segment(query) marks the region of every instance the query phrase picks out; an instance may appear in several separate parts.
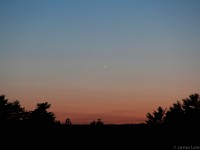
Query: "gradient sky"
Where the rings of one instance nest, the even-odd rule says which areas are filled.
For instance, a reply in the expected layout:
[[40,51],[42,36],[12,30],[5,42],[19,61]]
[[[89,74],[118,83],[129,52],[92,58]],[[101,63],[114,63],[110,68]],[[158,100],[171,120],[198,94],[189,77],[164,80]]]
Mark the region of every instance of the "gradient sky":
[[146,113],[151,112],[159,106],[168,107],[173,103],[192,94],[200,92],[200,0],[194,0],[84,0],[50,0],[46,1],[36,0],[0,0],[0,94],[5,94],[10,101],[18,99],[27,110],[33,110],[38,102],[43,102],[47,101],[52,104],[50,111],[54,112],[58,120],[63,121],[68,117],[71,118],[72,123],[88,123],[100,117],[106,123],[137,123],[144,122]]

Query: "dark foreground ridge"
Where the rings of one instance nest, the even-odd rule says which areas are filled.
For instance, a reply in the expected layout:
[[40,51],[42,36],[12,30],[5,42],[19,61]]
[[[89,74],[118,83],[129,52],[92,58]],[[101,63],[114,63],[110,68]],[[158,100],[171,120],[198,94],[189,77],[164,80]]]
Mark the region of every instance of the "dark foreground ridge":
[[81,125],[73,125],[69,126],[59,125],[48,127],[17,126],[13,127],[1,127],[1,138],[4,139],[0,141],[8,148],[6,149],[13,148],[43,148],[56,148],[60,149],[63,147],[76,149],[80,147],[85,149],[98,148],[107,149],[106,147],[118,148],[127,149],[148,149],[176,149],[173,147],[180,146],[200,146],[199,137],[200,134],[199,129],[190,127],[186,128],[178,128],[156,127],[151,127],[146,125],[140,124],[142,125],[105,125],[101,126]]

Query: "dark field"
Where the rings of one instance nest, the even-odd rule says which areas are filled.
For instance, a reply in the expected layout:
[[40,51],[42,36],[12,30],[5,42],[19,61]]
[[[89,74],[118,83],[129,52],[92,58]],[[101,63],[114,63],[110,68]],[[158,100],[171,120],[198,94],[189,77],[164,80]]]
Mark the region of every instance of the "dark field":
[[142,125],[104,125],[100,126],[82,125],[76,125],[66,126],[62,125],[47,127],[34,127],[30,126],[22,127],[24,126],[16,127],[2,127],[1,134],[1,145],[5,145],[6,149],[14,148],[15,149],[66,149],[130,149],[179,149],[183,148],[198,149],[200,144],[199,136],[200,131],[195,128],[190,127],[178,128],[156,127],[151,127],[146,125],[140,124]]

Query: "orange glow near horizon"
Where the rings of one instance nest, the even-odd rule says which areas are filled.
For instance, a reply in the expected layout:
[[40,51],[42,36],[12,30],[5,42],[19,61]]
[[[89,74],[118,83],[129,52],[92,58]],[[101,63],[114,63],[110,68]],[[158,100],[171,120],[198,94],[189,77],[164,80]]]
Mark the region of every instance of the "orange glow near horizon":
[[33,110],[37,103],[44,102],[49,102],[51,105],[50,111],[56,115],[56,120],[64,122],[66,118],[70,118],[73,124],[88,124],[92,121],[100,118],[107,124],[114,124],[137,123],[144,123],[146,118],[146,112],[152,112],[157,109],[158,106],[162,106],[164,108],[168,108],[175,102],[182,99],[187,97],[194,92],[182,89],[183,92],[178,92],[173,89],[169,89],[167,92],[159,93],[155,90],[151,89],[149,91],[145,89],[144,91],[148,91],[143,93],[141,89],[140,91],[134,90],[123,90],[119,91],[115,90],[91,89],[83,89],[69,89],[65,91],[59,90],[47,90],[35,89],[31,91],[31,92],[27,90],[15,92],[5,93],[7,98],[11,101],[16,99],[20,101],[22,106],[26,108],[26,110]]

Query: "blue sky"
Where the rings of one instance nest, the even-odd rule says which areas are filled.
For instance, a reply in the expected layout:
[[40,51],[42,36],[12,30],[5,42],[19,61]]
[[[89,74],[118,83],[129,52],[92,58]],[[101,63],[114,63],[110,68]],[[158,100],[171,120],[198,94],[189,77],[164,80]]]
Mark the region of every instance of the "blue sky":
[[[69,109],[81,113],[73,107],[77,105],[82,108],[82,100],[87,99],[92,99],[99,104],[102,111],[105,112],[115,109],[125,109],[127,106],[120,108],[121,101],[113,109],[111,103],[108,103],[108,108],[104,108],[105,102],[109,101],[113,98],[119,97],[120,91],[125,98],[124,103],[128,104],[132,107],[139,102],[135,99],[141,99],[148,104],[147,96],[140,96],[144,92],[158,100],[152,102],[149,108],[142,109],[147,112],[157,105],[160,97],[169,95],[173,98],[177,96],[181,98],[199,90],[200,38],[200,1],[196,0],[145,0],[141,1],[123,0],[110,0],[106,1],[90,0],[54,0],[42,1],[36,0],[32,1],[26,0],[0,0],[0,17],[1,21],[0,26],[0,72],[1,92],[13,98],[19,98],[27,106],[32,105],[35,98],[49,100],[57,106],[66,105],[63,109]],[[97,107],[90,100],[86,100],[89,105],[87,109],[91,107]],[[108,93],[109,97],[98,98],[104,93]],[[61,100],[53,101],[50,97],[56,98],[57,95]],[[90,95],[94,89],[99,92]],[[159,104],[167,105],[167,99],[166,102],[160,102]],[[159,97],[155,96],[158,93],[164,93]],[[89,92],[82,93],[85,89]],[[65,91],[71,91],[68,95]],[[32,95],[36,93],[38,93],[36,97]],[[30,104],[27,98],[30,98]],[[67,104],[72,106],[68,108]]]

